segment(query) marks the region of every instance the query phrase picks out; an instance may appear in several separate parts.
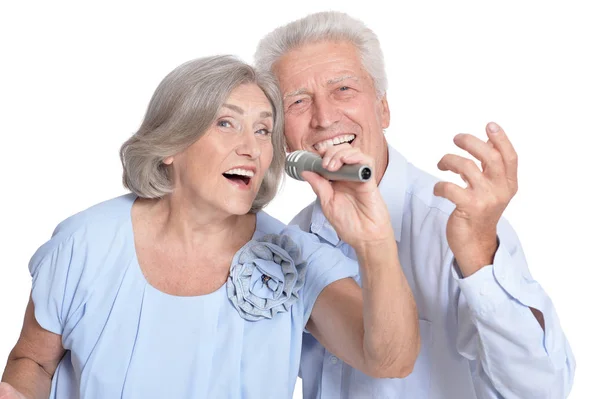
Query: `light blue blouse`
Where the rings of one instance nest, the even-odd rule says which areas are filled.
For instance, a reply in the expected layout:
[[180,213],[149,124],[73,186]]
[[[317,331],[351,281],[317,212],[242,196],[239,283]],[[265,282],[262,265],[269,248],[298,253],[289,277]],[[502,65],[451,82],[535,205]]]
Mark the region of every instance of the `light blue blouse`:
[[136,197],[130,194],[101,203],[71,217],[59,224],[50,240],[35,253],[29,265],[33,279],[32,292],[36,319],[43,328],[60,335],[66,352],[53,378],[50,398],[291,398],[299,366],[302,334],[316,299],[324,287],[335,281],[358,273],[358,265],[334,248],[321,244],[317,238],[296,228],[289,228],[263,212],[258,213],[253,241],[269,234],[287,234],[299,248],[306,265],[305,281],[298,293],[298,299],[288,309],[255,322],[244,319],[228,297],[226,285],[207,295],[186,297],[168,295],[152,287],[143,276],[135,254],[131,214],[131,208]]

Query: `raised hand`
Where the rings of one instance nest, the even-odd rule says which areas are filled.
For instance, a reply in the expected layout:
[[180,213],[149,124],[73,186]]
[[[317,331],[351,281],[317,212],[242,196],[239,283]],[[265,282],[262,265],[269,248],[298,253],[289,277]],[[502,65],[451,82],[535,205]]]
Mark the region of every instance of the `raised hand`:
[[481,168],[471,159],[448,153],[439,161],[438,168],[443,171],[451,171],[460,175],[468,186],[464,188],[449,182],[438,182],[434,188],[434,194],[451,200],[456,206],[448,221],[446,232],[448,243],[464,276],[469,276],[484,266],[492,263],[497,247],[496,227],[503,212],[517,191],[517,169],[518,163],[517,154],[504,131],[495,122],[491,122],[485,127],[489,140],[485,142],[471,134],[459,134],[453,139],[456,145],[468,152],[481,162]]

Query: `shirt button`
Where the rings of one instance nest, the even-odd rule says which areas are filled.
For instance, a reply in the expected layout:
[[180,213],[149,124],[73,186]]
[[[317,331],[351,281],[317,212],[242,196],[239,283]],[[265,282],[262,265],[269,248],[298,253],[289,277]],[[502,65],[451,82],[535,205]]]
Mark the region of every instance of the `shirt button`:
[[489,288],[489,283],[485,282],[481,288],[479,293],[481,296],[485,296],[489,294],[490,289]]
[[336,364],[340,361],[339,360],[336,356],[331,356],[330,358],[330,362],[335,365]]

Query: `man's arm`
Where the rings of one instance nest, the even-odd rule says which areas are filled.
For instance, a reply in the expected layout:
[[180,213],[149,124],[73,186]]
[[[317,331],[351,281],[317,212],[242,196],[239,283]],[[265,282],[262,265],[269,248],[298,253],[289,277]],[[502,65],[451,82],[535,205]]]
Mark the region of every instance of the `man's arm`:
[[[486,266],[470,276],[463,278],[453,272],[461,291],[458,304],[459,329],[457,347],[460,353],[468,359],[477,361],[480,365],[474,374],[474,383],[485,395],[481,398],[496,398],[498,393],[507,398],[541,397],[546,398],[566,398],[572,387],[575,368],[575,359],[551,301],[540,285],[534,280],[529,272],[522,248],[515,233],[504,219],[498,225],[499,247],[491,265]],[[540,328],[539,322],[530,309],[538,309],[544,320],[545,329]]]
[[540,286],[530,276],[522,249],[515,233],[500,221],[503,212],[517,191],[517,154],[505,132],[495,122],[486,125],[487,143],[469,134],[456,135],[454,143],[475,157],[481,164],[457,155],[447,154],[439,161],[438,168],[459,174],[468,185],[463,188],[448,182],[438,182],[434,188],[434,194],[451,200],[457,206],[449,218],[446,228],[448,244],[453,254],[450,263],[462,293],[459,302],[459,351],[470,360],[476,359],[482,365],[477,371],[479,390],[486,393],[484,397],[497,397],[497,392],[506,398],[541,397],[548,398],[565,398],[571,387],[575,362],[550,300]]
[[51,381],[55,371],[65,351],[62,345],[61,336],[48,331],[42,328],[35,319],[33,302],[30,298],[26,311],[21,335],[16,345],[9,355],[7,363],[2,379],[5,384],[0,384],[0,394],[4,394],[7,399],[16,399],[25,398],[29,399],[46,398],[50,395]]
[[[302,175],[311,185],[318,197],[324,214],[338,233],[339,237],[355,249],[359,263],[362,283],[362,291],[355,282],[348,279],[339,281],[326,287],[317,299],[307,326],[308,330],[329,350],[354,367],[373,377],[405,377],[411,372],[419,352],[420,342],[416,304],[399,262],[397,248],[389,214],[374,179],[366,183],[330,182],[315,174],[306,172]],[[327,148],[323,158],[323,166],[330,170],[337,170],[344,164],[359,163],[373,165],[372,159],[346,144]]]
[[357,250],[361,273],[362,291],[353,279],[344,279],[333,283],[324,289],[315,303],[307,328],[328,350],[353,367],[372,377],[385,378],[402,378],[410,374],[419,352],[420,339],[417,322],[417,312],[412,294],[397,258],[396,242],[392,239]]

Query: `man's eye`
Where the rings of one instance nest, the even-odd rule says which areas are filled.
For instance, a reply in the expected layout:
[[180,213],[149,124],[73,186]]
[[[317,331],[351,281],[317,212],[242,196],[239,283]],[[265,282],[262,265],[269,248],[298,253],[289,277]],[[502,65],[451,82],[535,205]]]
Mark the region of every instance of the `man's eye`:
[[303,97],[289,103],[286,110],[293,111],[299,111],[305,109],[310,102],[310,98]]
[[350,89],[348,86],[343,86],[338,90],[342,91],[346,91]]

